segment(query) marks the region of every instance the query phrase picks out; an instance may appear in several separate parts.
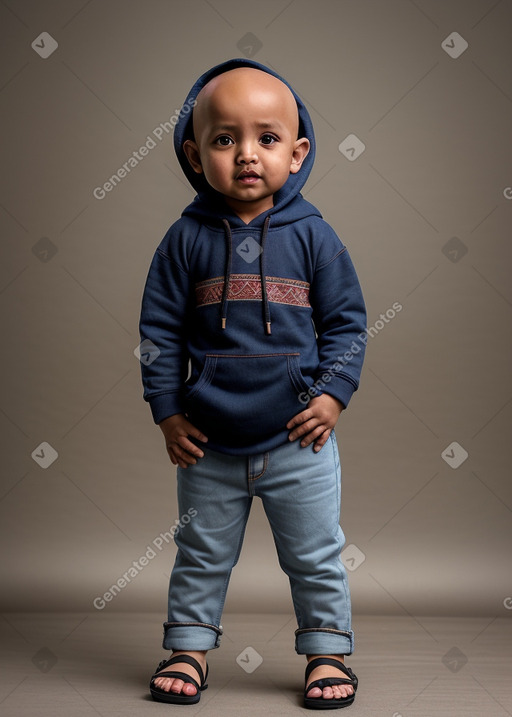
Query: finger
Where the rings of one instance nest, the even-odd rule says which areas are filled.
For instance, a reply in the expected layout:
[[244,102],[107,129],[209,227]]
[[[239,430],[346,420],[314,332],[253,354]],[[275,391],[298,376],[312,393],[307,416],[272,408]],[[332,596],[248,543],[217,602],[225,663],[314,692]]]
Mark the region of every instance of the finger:
[[[187,465],[194,464],[197,462],[196,458],[189,452],[182,448],[177,442],[168,445],[167,448],[172,461],[174,456],[174,460],[182,467],[187,467]],[[201,458],[203,454],[200,456]]]
[[295,428],[289,435],[289,439],[293,441],[294,440],[308,433],[314,429],[318,424],[318,419],[314,418],[310,418],[308,421]]
[[327,441],[331,432],[331,429],[327,429],[315,442],[314,448],[315,452],[316,452],[320,451],[323,446]]
[[310,409],[306,409],[295,415],[286,425],[287,428],[290,429],[297,425],[301,424],[308,420],[309,420],[313,417],[313,413]]
[[203,451],[200,448],[190,441],[187,435],[182,435],[177,437],[176,444],[181,448],[191,454],[198,457],[203,457],[204,455]]
[[290,432],[289,437],[291,441],[293,441],[306,433],[312,430],[318,425],[318,417],[310,415],[309,419],[299,424]]
[[301,447],[305,447],[309,445],[314,441],[321,436],[326,429],[326,425],[322,424],[313,429],[307,433],[301,441]]
[[173,465],[177,465],[182,468],[186,468],[188,464],[183,461],[182,459],[177,456],[173,450],[168,447],[167,448],[170,459],[173,464]]
[[180,457],[178,457],[177,460],[177,465],[181,468],[182,468],[186,469],[191,463]]
[[197,463],[197,459],[193,455],[187,451],[182,449],[178,445],[174,451],[178,459],[185,463],[187,465],[193,465]]
[[190,422],[186,421],[186,427],[189,435],[203,442],[207,442],[208,438],[197,428],[192,424]]

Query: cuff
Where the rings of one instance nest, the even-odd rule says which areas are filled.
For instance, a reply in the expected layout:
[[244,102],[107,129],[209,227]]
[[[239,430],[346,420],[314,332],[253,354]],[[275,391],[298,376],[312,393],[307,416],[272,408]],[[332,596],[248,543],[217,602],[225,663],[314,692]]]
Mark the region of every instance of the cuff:
[[328,393],[340,401],[344,406],[346,408],[353,394],[357,389],[357,385],[349,377],[337,376],[331,376],[329,382],[323,382],[322,375],[318,382],[319,387],[323,393]]
[[295,650],[297,654],[338,654],[349,655],[353,653],[355,643],[353,630],[339,630],[331,628],[303,628],[295,631]]
[[176,392],[169,392],[156,395],[147,399],[149,403],[155,424],[158,424],[166,418],[178,413],[183,413],[184,411],[180,395]]
[[210,650],[220,646],[220,639],[223,632],[223,627],[199,622],[164,622],[164,636],[162,645],[164,649],[171,650]]

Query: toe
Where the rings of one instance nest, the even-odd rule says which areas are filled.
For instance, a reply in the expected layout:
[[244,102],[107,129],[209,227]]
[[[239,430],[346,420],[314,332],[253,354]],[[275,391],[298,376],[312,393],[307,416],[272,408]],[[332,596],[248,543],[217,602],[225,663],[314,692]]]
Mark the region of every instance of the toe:
[[318,687],[314,687],[307,692],[307,697],[310,698],[318,698],[322,696],[322,690]]
[[172,681],[166,678],[158,678],[154,680],[154,685],[158,688],[168,692],[170,687],[171,682]]
[[181,692],[184,685],[185,684],[183,680],[179,679],[172,679],[170,690],[172,692],[175,694],[179,694]]

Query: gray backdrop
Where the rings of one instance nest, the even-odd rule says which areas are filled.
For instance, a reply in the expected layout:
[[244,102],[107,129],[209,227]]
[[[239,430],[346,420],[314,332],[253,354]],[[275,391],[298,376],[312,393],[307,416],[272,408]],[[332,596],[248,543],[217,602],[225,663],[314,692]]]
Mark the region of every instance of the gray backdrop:
[[[173,155],[172,134],[162,129],[180,107],[192,82],[209,67],[234,56],[254,57],[286,77],[305,101],[315,125],[319,154],[304,193],[346,242],[363,286],[372,331],[361,386],[337,427],[343,467],[343,525],[354,613],[511,615],[511,348],[510,221],[512,213],[511,1],[507,0],[262,0],[252,3],[229,0],[162,1],[7,0],[0,4],[2,149],[0,309],[2,322],[2,486],[0,518],[4,547],[2,610],[88,610],[132,566],[130,578],[102,610],[165,611],[168,578],[175,553],[175,544],[162,537],[176,522],[175,472],[142,394],[137,347],[140,300],[151,257],[166,230],[193,196]],[[265,514],[255,501],[239,566],[234,570],[226,609],[292,612],[287,579],[280,571]],[[136,153],[141,158],[111,191],[95,192]]]

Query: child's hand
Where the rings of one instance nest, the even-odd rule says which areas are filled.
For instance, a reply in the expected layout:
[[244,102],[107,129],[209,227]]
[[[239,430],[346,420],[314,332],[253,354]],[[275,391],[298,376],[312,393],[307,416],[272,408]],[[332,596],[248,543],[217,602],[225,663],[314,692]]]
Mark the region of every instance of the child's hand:
[[172,463],[177,464],[182,468],[187,468],[189,464],[194,464],[198,461],[195,459],[205,456],[200,448],[190,441],[189,436],[196,438],[205,443],[208,439],[199,430],[188,421],[184,414],[175,414],[165,419],[158,424],[164,435],[166,444],[166,448]]
[[314,441],[314,449],[317,453],[326,442],[344,406],[339,400],[328,394],[323,394],[311,399],[307,408],[294,416],[285,426],[289,429],[295,429],[290,432],[289,436],[290,442],[302,436],[301,446],[305,447],[309,445]]

